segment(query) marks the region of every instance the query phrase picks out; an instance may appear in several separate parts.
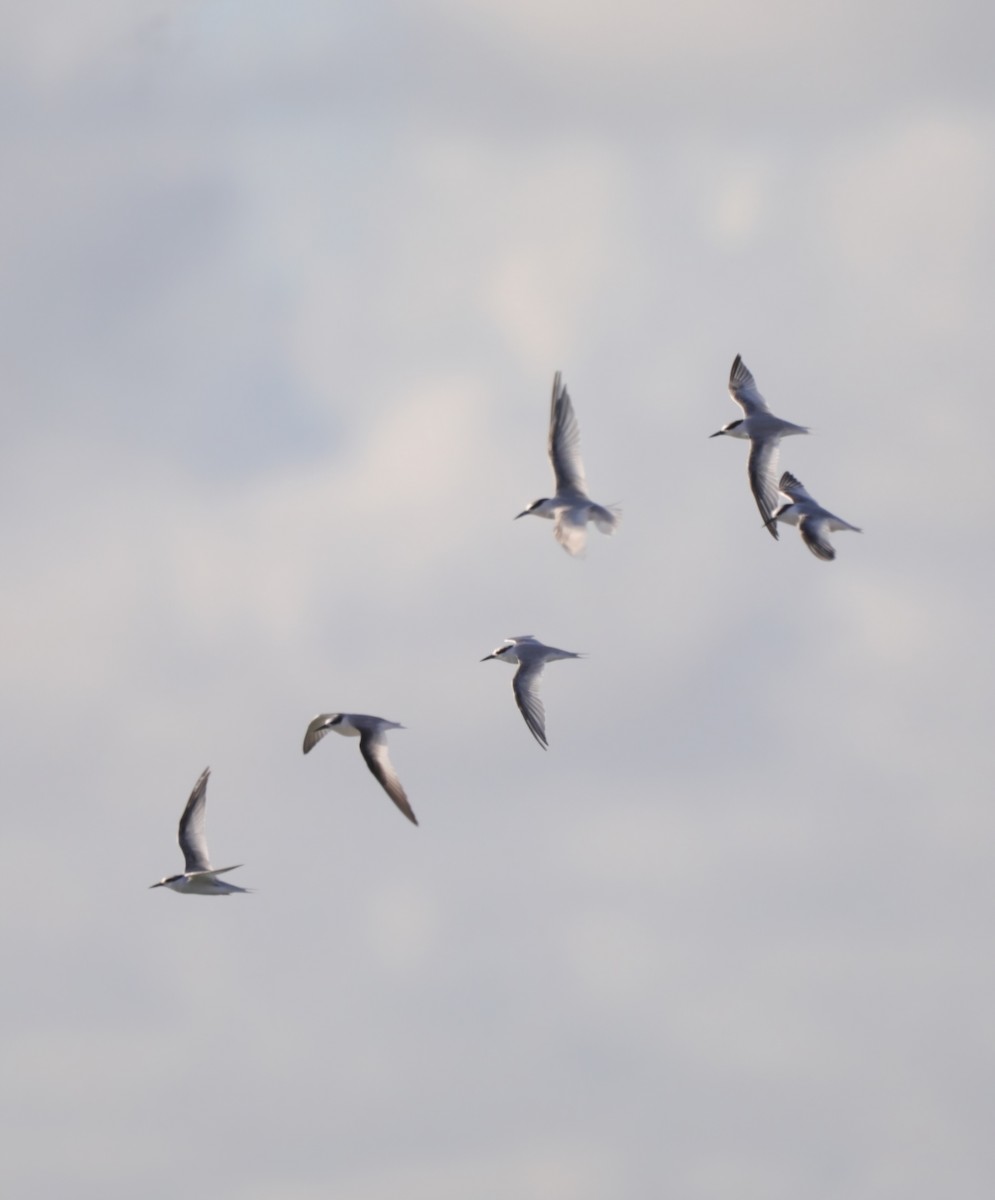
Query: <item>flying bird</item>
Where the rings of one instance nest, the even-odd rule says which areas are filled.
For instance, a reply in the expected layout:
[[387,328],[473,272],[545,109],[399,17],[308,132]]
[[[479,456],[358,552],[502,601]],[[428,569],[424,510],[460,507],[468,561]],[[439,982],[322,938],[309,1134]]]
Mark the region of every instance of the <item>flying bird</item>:
[[327,733],[333,731],[344,736],[358,736],[360,751],[368,767],[396,806],[416,826],[417,820],[389,758],[386,735],[388,730],[405,728],[403,726],[379,717],[361,714],[329,713],[316,716],[307,727],[303,743],[303,751],[306,755]]
[[512,682],[515,699],[528,728],[537,741],[545,749],[549,748],[545,731],[545,710],[538,693],[538,688],[545,664],[560,659],[580,658],[580,654],[559,649],[543,644],[530,634],[505,639],[505,643],[479,661],[494,659],[518,666]]
[[593,521],[602,534],[613,534],[622,516],[617,508],[599,505],[589,499],[579,447],[579,429],[570,398],[559,371],[555,373],[553,384],[548,442],[548,452],[554,475],[555,493],[554,497],[535,500],[514,519],[530,514],[555,521],[554,535],[562,547],[573,556],[579,554],[586,546],[587,522]]
[[821,560],[832,561],[837,554],[828,537],[828,533],[844,530],[863,532],[858,528],[839,518],[820,506],[811,496],[799,480],[789,472],[784,472],[780,479],[779,488],[786,500],[773,512],[771,519],[798,526],[802,538],[809,550]]
[[185,862],[185,873],[164,878],[150,887],[166,887],[179,893],[217,896],[250,891],[223,881],[217,877],[235,869],[242,864],[219,869],[211,868],[205,832],[206,804],[206,790],[210,772],[209,766],[203,772],[193,788],[180,820],[178,838]]
[[754,378],[738,354],[732,365],[728,387],[731,397],[742,408],[744,416],[728,423],[710,437],[725,435],[749,439],[751,444],[748,462],[748,475],[751,489],[765,524],[774,538],[779,538],[772,512],[778,504],[778,490],[776,480],[780,441],[783,436],[809,433],[807,428],[785,421],[771,413],[765,400],[756,387]]

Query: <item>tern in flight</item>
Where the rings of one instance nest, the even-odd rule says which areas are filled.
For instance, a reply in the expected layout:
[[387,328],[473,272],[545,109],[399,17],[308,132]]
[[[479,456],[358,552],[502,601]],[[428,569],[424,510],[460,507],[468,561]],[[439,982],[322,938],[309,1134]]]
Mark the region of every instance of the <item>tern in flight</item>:
[[333,731],[343,736],[358,737],[360,751],[368,767],[396,806],[416,826],[417,820],[389,758],[386,735],[388,730],[405,728],[399,724],[379,717],[361,714],[328,713],[316,716],[308,725],[303,744],[303,751],[306,755],[326,734]]
[[185,862],[185,873],[164,878],[150,887],[166,887],[179,893],[214,896],[246,893],[250,890],[222,881],[219,876],[235,869],[240,865],[217,869],[211,867],[205,832],[206,804],[206,790],[210,772],[209,766],[203,772],[195,784],[180,820],[178,838]]
[[725,435],[750,440],[751,446],[748,461],[748,477],[753,494],[765,524],[774,538],[779,538],[773,516],[774,510],[778,503],[778,490],[776,479],[780,441],[783,436],[809,433],[807,428],[785,421],[771,413],[765,400],[756,387],[754,378],[738,354],[732,365],[728,387],[731,397],[742,408],[744,416],[728,423],[710,437]]
[[505,643],[479,661],[494,659],[518,666],[512,683],[515,699],[529,730],[543,749],[549,748],[545,731],[545,711],[538,692],[539,683],[546,663],[561,659],[581,658],[580,654],[545,645],[530,634],[505,639]]
[[799,480],[786,471],[780,478],[779,489],[785,500],[773,513],[771,519],[798,526],[802,538],[809,550],[821,560],[832,561],[837,554],[828,537],[828,533],[845,530],[862,532],[859,528],[839,518],[819,505],[811,496]]
[[554,536],[570,555],[578,555],[586,545],[587,523],[592,520],[602,533],[612,534],[618,526],[621,514],[617,508],[601,506],[589,499],[579,447],[579,429],[570,398],[559,371],[555,373],[553,384],[548,442],[548,452],[553,471],[556,491],[554,497],[535,500],[514,519],[529,515],[554,520]]

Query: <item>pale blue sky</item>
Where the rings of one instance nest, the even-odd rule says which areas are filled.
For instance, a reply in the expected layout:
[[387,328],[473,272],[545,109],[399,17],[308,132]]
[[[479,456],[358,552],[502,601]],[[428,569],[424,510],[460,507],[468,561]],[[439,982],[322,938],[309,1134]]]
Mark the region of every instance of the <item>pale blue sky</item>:
[[[441,0],[415,5],[93,3],[0,11],[0,397],[0,505],[4,878],[0,1191],[21,1200],[163,1200],[181,1188],[219,1200],[798,1200],[988,1200],[993,1180],[992,753],[990,370],[995,170],[990,8],[975,4],[680,3]],[[763,532],[745,480],[745,446],[707,437],[736,414],[724,386],[739,351],[776,411],[814,431],[785,445],[782,462],[863,535],[839,534],[835,564],[818,563],[788,528],[777,545]],[[511,518],[549,486],[544,427],[554,369],[573,393],[593,495],[623,505],[623,528],[575,562],[558,550],[548,524]],[[408,727],[392,737],[392,756],[422,825],[414,830],[379,791],[352,745],[329,738],[305,760],[299,743],[314,712],[377,712]],[[256,895],[217,902],[145,889],[180,866],[175,822],[206,764],[210,848]],[[521,631],[589,655],[547,672],[548,754],[535,746],[513,705],[508,669],[478,659]]]

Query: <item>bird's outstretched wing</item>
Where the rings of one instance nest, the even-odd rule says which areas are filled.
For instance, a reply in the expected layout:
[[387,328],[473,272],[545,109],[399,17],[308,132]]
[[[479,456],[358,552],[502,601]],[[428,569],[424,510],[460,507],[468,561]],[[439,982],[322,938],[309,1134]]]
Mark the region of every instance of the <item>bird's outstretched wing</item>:
[[622,515],[621,509],[614,505],[606,507],[592,503],[589,507],[589,516],[601,533],[611,535],[619,526]]
[[320,714],[313,719],[308,726],[303,740],[303,753],[307,754],[329,731],[333,720],[339,714]]
[[544,663],[540,661],[528,664],[521,662],[513,678],[513,689],[516,702],[528,728],[537,741],[544,749],[548,748],[545,730],[545,716],[544,707],[538,693],[538,685],[544,669]]
[[761,439],[751,439],[751,447],[748,459],[748,475],[750,486],[759,510],[770,533],[776,541],[779,536],[773,514],[778,505],[778,486],[775,481],[779,451],[778,441],[773,438]]
[[180,820],[178,836],[179,844],[185,860],[185,869],[187,873],[207,871],[211,870],[209,855],[206,839],[206,789],[211,769],[207,767],[197,781],[191,793]]
[[587,535],[587,525],[586,516],[575,508],[563,507],[557,513],[554,525],[554,535],[558,543],[572,556],[576,556],[582,553],[586,547]]
[[553,469],[557,495],[575,493],[586,496],[587,487],[580,455],[579,438],[579,428],[566,386],[562,383],[561,374],[557,372],[554,378],[552,395],[548,447],[549,458]]
[[821,514],[806,514],[799,519],[799,530],[802,538],[808,548],[815,556],[824,561],[831,561],[836,557],[836,552],[829,539],[828,534],[829,521],[827,515]]
[[413,824],[418,824],[405,792],[395,772],[389,757],[386,735],[381,731],[364,730],[360,737],[360,750],[370,770],[398,808]]
[[781,476],[779,483],[779,489],[793,501],[808,501],[816,504],[813,498],[801,482],[789,472],[785,471]]
[[746,416],[750,415],[755,412],[763,412],[768,411],[768,404],[757,388],[754,378],[738,353],[731,367],[728,387],[732,399],[741,406]]

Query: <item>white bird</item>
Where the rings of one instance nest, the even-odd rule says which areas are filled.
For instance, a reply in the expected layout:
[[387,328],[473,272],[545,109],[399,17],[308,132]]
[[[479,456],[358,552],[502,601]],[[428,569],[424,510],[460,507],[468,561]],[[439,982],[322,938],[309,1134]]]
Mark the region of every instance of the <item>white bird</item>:
[[783,436],[809,433],[807,428],[782,420],[770,412],[767,403],[757,388],[753,377],[738,353],[732,365],[728,387],[732,399],[741,406],[745,416],[728,423],[710,437],[724,435],[750,439],[751,446],[748,462],[748,475],[751,488],[764,523],[774,538],[778,539],[778,532],[772,517],[778,502],[778,491],[776,480],[780,441]]
[[585,548],[588,521],[593,521],[601,533],[612,534],[620,523],[621,513],[615,506],[606,507],[590,501],[580,455],[579,429],[570,398],[560,374],[556,372],[553,383],[548,441],[548,452],[554,475],[555,496],[535,500],[515,518],[532,515],[555,521],[554,534],[561,546],[573,556]]
[[492,659],[519,665],[513,680],[513,690],[516,702],[528,728],[538,742],[544,749],[548,748],[545,730],[545,710],[538,693],[538,686],[546,663],[560,659],[581,658],[580,654],[545,645],[530,634],[505,639],[504,644],[479,661],[483,662]]
[[403,726],[379,717],[360,714],[328,713],[316,716],[308,725],[303,744],[303,751],[306,755],[326,733],[333,731],[344,736],[358,736],[360,740],[360,750],[368,767],[400,811],[416,826],[417,820],[389,758],[386,736],[387,730],[404,728]]
[[206,790],[210,772],[209,766],[203,772],[195,784],[180,820],[178,838],[185,862],[185,873],[164,878],[150,887],[155,888],[164,886],[179,893],[216,896],[247,892],[250,890],[230,884],[217,877],[236,868],[242,864],[219,869],[211,868],[205,832],[206,804]]
[[820,506],[811,496],[799,480],[786,471],[780,478],[779,488],[786,500],[772,514],[771,521],[778,520],[790,525],[797,525],[803,540],[813,555],[825,561],[833,561],[836,553],[828,537],[828,533],[845,530],[863,532],[858,528],[844,521]]

